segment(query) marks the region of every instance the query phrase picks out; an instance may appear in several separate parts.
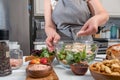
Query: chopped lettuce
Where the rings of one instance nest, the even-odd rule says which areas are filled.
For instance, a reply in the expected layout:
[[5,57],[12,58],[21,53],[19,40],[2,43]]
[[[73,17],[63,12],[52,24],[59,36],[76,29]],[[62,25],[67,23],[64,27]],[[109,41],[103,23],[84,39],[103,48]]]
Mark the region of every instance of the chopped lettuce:
[[[74,52],[71,50],[72,51],[65,50],[65,47],[63,47],[59,52],[57,55],[58,55],[58,58],[61,62],[63,60],[67,61],[67,64],[71,64],[80,62],[81,61],[87,60],[89,62],[93,61],[94,59],[95,54],[94,53],[92,54],[87,55],[86,48],[86,47],[82,50],[84,51],[78,52]],[[95,50],[96,48],[96,46],[94,45],[92,45],[92,50]]]

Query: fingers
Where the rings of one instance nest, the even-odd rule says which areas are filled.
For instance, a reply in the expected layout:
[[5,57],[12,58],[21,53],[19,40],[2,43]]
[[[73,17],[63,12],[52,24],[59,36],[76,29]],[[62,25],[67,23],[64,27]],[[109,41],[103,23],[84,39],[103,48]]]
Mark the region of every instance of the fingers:
[[47,36],[46,43],[48,46],[52,46],[52,40],[53,42],[52,37],[48,37]]
[[49,51],[52,52],[54,49],[53,41],[52,37],[47,37],[46,41],[46,45],[47,45]]
[[60,36],[58,35],[56,36],[55,37],[53,43],[55,44],[60,40]]
[[76,33],[78,34],[76,34],[78,37],[88,35],[88,26],[86,25],[84,25],[79,32]]
[[97,30],[96,26],[84,25],[82,29],[81,27],[81,30],[76,34],[78,37],[83,36],[91,35],[96,33],[97,31]]
[[79,33],[78,31],[76,35],[79,37],[82,36],[86,34],[85,31],[81,31],[80,29]]
[[55,36],[51,36],[47,37],[46,42],[47,48],[48,46],[49,51],[52,51],[50,52],[54,51],[54,44],[56,44],[60,39],[60,37],[57,33]]

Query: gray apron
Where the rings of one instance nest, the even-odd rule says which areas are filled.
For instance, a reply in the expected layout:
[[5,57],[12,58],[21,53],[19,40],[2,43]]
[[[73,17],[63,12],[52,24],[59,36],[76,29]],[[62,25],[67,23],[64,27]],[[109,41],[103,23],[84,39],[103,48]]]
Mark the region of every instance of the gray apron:
[[[54,9],[52,14],[52,18],[57,27],[58,30],[67,36],[71,37],[71,38],[75,39],[75,35],[85,23],[91,16],[89,9],[87,5],[87,2],[84,0],[58,0],[57,4]],[[89,40],[93,38],[90,36],[88,38],[88,36],[84,39],[89,39]]]

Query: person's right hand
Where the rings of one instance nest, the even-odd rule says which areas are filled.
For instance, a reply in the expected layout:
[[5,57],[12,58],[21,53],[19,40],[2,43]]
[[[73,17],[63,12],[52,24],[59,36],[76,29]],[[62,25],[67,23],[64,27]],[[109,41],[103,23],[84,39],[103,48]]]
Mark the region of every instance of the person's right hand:
[[55,44],[60,40],[60,36],[56,31],[55,29],[51,28],[50,28],[46,30],[46,34],[47,36],[46,40],[46,44],[50,52],[51,50],[51,52],[54,51],[54,44]]

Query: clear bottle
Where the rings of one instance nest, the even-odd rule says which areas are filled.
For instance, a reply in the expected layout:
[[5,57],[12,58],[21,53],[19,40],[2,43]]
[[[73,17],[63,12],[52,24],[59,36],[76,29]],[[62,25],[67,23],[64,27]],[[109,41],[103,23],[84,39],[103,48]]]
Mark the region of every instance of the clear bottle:
[[110,30],[111,32],[111,39],[117,39],[117,26],[114,24],[113,23]]
[[11,74],[12,72],[10,64],[10,60],[9,49],[9,31],[7,30],[0,30],[0,76],[5,76]]
[[23,52],[24,51],[20,50],[20,45],[16,44],[12,44],[10,48],[10,63],[13,70],[16,69],[20,68],[22,66],[23,62]]

